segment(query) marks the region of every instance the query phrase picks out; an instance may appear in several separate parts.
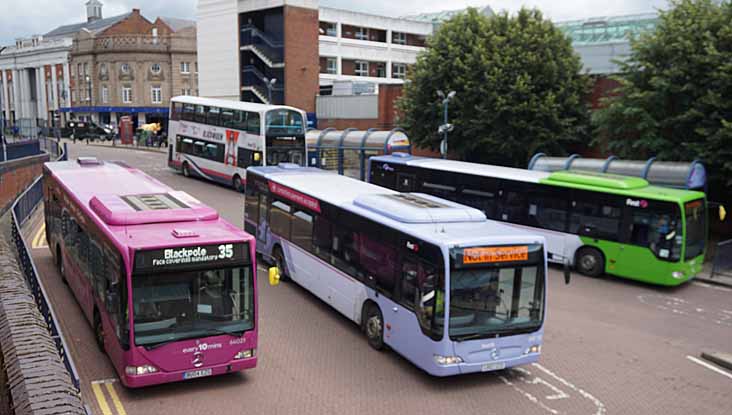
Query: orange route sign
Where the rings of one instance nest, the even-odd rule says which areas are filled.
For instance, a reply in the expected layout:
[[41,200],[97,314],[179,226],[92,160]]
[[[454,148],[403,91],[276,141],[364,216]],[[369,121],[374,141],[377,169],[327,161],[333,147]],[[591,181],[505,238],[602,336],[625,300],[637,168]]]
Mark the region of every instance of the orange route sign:
[[483,247],[473,248],[465,248],[463,251],[463,263],[468,264],[491,263],[500,262],[521,261],[528,260],[528,246],[522,246]]

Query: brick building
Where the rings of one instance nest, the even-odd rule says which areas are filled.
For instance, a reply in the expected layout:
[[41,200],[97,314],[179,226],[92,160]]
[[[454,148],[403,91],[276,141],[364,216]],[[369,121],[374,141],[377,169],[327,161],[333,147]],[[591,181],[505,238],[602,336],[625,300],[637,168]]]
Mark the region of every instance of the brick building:
[[[168,114],[169,98],[179,95],[197,95],[196,24],[192,21],[161,17],[151,21],[144,17],[137,8],[128,13],[117,17],[113,23],[98,30],[83,29],[76,32],[70,52],[70,79],[69,84],[71,105],[60,110],[72,113],[74,118],[89,119],[104,124],[117,124],[120,116],[130,115],[135,123],[158,122],[165,124]],[[101,19],[100,15],[89,18]],[[97,10],[101,13],[101,5]]]

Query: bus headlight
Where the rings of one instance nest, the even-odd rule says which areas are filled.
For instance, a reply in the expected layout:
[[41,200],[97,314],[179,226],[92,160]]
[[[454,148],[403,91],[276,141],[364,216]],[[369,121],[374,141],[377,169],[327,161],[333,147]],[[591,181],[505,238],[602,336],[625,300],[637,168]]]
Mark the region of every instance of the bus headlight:
[[463,362],[463,359],[458,356],[448,356],[434,355],[434,360],[438,365],[443,366],[458,364]]
[[255,350],[257,349],[246,349],[248,350],[243,350],[238,352],[234,357],[235,360],[237,360],[249,358],[253,357],[255,354]]
[[540,353],[541,349],[541,346],[539,345],[532,345],[534,346],[530,346],[525,352],[525,354]]
[[684,276],[683,272],[678,271],[674,271],[672,274],[672,277],[676,279],[680,279],[684,278]]
[[155,373],[159,370],[155,366],[151,365],[143,365],[141,366],[127,366],[125,369],[125,373],[128,375],[143,375],[153,373]]

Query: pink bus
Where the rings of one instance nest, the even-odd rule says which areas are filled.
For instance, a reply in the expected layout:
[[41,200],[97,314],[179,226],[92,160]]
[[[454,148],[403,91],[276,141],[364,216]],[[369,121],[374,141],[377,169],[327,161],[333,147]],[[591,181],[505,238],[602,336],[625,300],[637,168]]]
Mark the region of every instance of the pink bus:
[[61,276],[73,293],[85,316],[93,327],[99,347],[108,354],[122,383],[129,388],[217,375],[256,367],[257,324],[255,243],[253,237],[219,217],[217,212],[184,192],[176,191],[138,170],[119,162],[100,161],[93,158],[80,158],[73,161],[46,163],[44,167],[44,202],[47,239]]

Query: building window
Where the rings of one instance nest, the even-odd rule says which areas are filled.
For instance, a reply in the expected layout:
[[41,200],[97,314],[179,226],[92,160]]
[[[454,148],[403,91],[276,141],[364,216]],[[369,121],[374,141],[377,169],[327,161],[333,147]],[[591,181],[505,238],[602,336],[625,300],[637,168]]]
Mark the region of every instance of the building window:
[[161,67],[159,63],[155,63],[151,65],[151,69],[152,73],[156,75],[160,74],[161,70]]
[[130,68],[129,64],[125,63],[124,63],[120,65],[120,70],[122,74],[129,74],[130,72]]
[[188,62],[181,62],[180,65],[180,70],[182,74],[189,74],[190,72],[190,63]]
[[405,79],[406,77],[406,71],[407,65],[403,63],[395,63],[393,64],[392,73],[392,78],[399,79]]
[[76,102],[76,95],[74,90],[71,90],[71,97],[70,97],[72,102]]
[[125,85],[122,89],[122,99],[123,103],[131,103],[132,101],[132,91],[131,87]]
[[151,87],[151,95],[152,103],[154,104],[158,104],[162,103],[162,94],[161,87],[159,86],[155,86]]
[[102,76],[106,76],[108,71],[107,70],[107,65],[103,63],[101,64],[100,65],[100,75]]
[[103,85],[101,89],[101,102],[104,103],[108,103],[109,101],[109,91],[107,86],[105,85]]
[[192,95],[191,94],[191,89],[189,88],[183,88],[181,91],[181,95],[188,96]]
[[359,27],[356,30],[355,34],[355,38],[361,40],[369,40],[369,28]]
[[355,75],[358,76],[369,76],[369,63],[365,61],[356,61],[355,64]]
[[337,74],[337,58],[332,57],[328,57],[326,63],[326,72],[329,74]]
[[393,44],[406,45],[407,41],[407,37],[406,33],[402,32],[393,32],[392,35],[392,42]]
[[198,74],[198,63],[196,62],[194,63],[195,67],[195,73]]
[[80,77],[83,75],[82,65],[83,64],[79,63],[77,65],[77,76]]
[[337,35],[337,23],[327,22],[320,22],[320,34],[323,35],[336,37]]
[[84,63],[83,66],[83,72],[85,76],[88,75],[88,63]]

